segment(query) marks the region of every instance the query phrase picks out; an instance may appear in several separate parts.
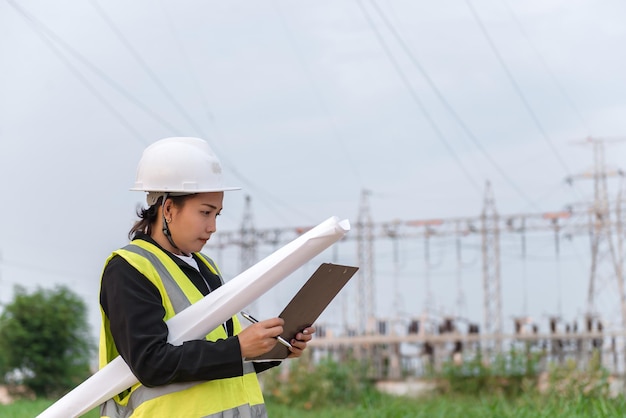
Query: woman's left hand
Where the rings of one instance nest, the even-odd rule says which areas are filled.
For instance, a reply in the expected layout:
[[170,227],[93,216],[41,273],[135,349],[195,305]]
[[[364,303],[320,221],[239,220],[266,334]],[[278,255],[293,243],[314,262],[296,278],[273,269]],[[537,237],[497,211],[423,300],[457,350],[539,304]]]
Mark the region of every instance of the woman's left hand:
[[308,341],[312,340],[312,334],[316,333],[315,327],[311,326],[306,328],[300,332],[296,334],[294,338],[289,342],[292,346],[290,349],[291,352],[288,356],[288,358],[296,358],[302,355],[303,351],[306,347]]

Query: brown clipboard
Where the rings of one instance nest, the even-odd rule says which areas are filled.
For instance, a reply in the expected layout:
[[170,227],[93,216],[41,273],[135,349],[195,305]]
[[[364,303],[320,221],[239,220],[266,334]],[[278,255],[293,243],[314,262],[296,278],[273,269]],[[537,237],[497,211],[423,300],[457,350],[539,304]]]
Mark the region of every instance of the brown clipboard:
[[[285,322],[281,336],[287,341],[291,341],[297,333],[314,324],[317,319],[328,305],[356,272],[358,267],[349,266],[326,263],[322,263],[297,293],[279,315]],[[274,348],[265,354],[246,360],[278,360],[286,358],[290,353],[289,349],[281,344],[277,344]]]

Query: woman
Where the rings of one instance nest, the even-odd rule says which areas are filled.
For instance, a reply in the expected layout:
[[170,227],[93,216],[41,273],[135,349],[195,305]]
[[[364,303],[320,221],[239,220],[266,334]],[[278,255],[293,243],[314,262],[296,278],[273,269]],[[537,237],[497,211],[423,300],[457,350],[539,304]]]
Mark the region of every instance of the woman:
[[[222,186],[220,162],[205,141],[195,138],[167,138],[156,142],[145,149],[138,167],[134,190],[147,192],[148,208],[141,210],[138,220],[129,233],[131,244],[114,252],[106,261],[102,276],[100,300],[103,322],[100,346],[100,368],[120,354],[140,382],[103,404],[100,412],[103,417],[261,417],[267,416],[256,374],[280,363],[277,362],[255,363],[243,361],[269,352],[277,342],[276,337],[282,333],[283,319],[274,318],[259,322],[242,329],[236,315],[208,334],[205,339],[188,341],[177,347],[167,342],[168,331],[165,321],[221,285],[223,281],[215,263],[200,251],[216,230],[216,217],[221,213],[224,191],[238,189]],[[291,339],[290,357],[299,357],[316,329],[309,327]]]

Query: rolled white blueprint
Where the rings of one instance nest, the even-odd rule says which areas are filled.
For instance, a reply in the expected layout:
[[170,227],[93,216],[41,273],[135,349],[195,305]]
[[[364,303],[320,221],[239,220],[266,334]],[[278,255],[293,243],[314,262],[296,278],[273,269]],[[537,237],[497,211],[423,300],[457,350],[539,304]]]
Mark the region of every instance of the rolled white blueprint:
[[[203,338],[208,333],[247,306],[301,266],[342,238],[350,229],[349,221],[331,217],[276,251],[223,285],[196,303],[187,308],[167,321],[169,332],[168,342],[179,345],[188,340]],[[133,385],[138,381],[120,356],[79,385],[40,414],[37,418],[59,418],[78,417]]]

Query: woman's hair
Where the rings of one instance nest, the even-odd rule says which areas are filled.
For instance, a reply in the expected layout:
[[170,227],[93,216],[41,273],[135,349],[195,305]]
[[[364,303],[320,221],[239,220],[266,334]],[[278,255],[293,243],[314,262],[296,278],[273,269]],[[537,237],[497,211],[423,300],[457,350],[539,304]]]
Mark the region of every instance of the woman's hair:
[[[134,239],[137,233],[143,233],[148,235],[152,235],[153,227],[157,221],[159,207],[162,205],[163,197],[159,197],[156,202],[156,203],[147,208],[139,207],[137,209],[137,216],[140,218],[135,223],[129,232],[128,236],[130,240]],[[181,208],[187,199],[193,195],[183,195],[181,196],[168,196],[167,198],[172,200],[174,206]]]

